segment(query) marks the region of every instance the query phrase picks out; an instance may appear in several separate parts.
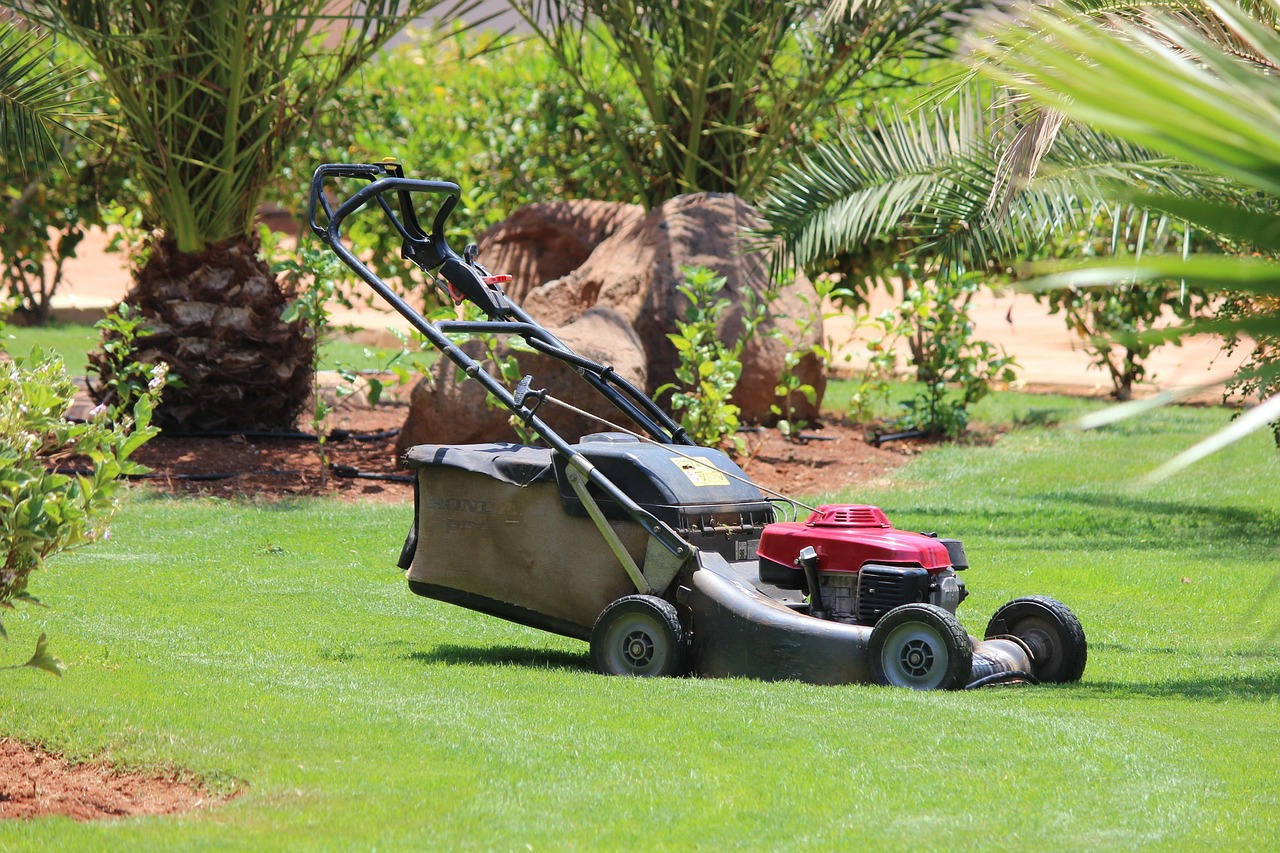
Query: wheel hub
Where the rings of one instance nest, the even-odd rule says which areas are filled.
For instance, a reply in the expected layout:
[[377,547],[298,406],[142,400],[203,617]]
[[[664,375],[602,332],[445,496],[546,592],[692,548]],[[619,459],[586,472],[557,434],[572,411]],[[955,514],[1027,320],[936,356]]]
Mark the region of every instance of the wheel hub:
[[934,656],[933,651],[929,644],[923,640],[913,639],[904,645],[900,660],[903,671],[914,677],[921,677],[927,674],[934,665]]
[[643,667],[653,659],[654,645],[652,638],[643,631],[634,631],[626,637],[624,644],[625,649],[624,654],[628,663],[634,667]]

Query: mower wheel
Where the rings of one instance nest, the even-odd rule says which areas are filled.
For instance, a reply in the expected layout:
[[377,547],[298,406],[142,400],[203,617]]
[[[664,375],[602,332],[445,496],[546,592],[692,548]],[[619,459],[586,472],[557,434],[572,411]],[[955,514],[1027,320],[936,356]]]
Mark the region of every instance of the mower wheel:
[[1065,683],[1078,681],[1081,677],[1087,661],[1087,642],[1081,623],[1068,607],[1054,599],[1042,596],[1032,596],[1014,600],[999,608],[990,621],[986,630],[986,639],[1010,635],[1022,642],[1031,653],[1035,677],[1042,683]]
[[946,689],[960,689],[966,686],[971,675],[973,651],[972,643],[967,633],[952,613],[938,606],[922,603],[909,603],[890,610],[873,628],[867,645],[873,676],[878,684],[908,687],[919,690]]
[[684,674],[685,636],[674,605],[658,597],[647,595],[630,595],[611,602],[598,617],[592,631],[590,643],[593,661],[598,671],[607,675],[652,676],[674,676]]

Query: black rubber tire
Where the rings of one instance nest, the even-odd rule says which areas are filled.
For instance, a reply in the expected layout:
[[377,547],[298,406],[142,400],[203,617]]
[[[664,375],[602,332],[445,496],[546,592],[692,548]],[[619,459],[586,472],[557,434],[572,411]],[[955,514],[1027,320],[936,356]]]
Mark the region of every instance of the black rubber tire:
[[1045,596],[1030,596],[1011,601],[998,609],[991,619],[986,630],[986,639],[1008,636],[1016,637],[1032,652],[1034,674],[1041,683],[1067,683],[1079,681],[1087,663],[1087,640],[1080,621],[1067,606],[1056,600]]
[[602,611],[593,628],[590,643],[593,661],[598,671],[604,674],[647,677],[676,676],[685,672],[685,636],[675,606],[663,599],[647,595],[631,595],[613,601]]
[[970,637],[952,613],[938,606],[922,603],[909,603],[890,610],[873,628],[868,643],[868,651],[872,672],[877,683],[921,690],[945,689],[954,690],[963,689],[968,683],[972,670],[973,645]]

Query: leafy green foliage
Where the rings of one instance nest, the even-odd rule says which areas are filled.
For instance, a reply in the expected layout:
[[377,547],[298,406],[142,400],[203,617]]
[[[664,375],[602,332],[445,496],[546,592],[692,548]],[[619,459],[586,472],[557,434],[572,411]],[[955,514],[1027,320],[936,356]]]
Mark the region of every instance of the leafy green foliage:
[[[904,298],[895,311],[901,321],[900,326],[890,328],[903,333],[921,389],[914,397],[900,404],[905,412],[894,424],[898,428],[954,438],[967,428],[971,407],[988,395],[995,383],[1014,381],[1016,360],[989,342],[974,339],[969,307],[981,286],[979,276],[972,274],[955,279],[939,277],[929,284],[921,281],[914,269],[905,263],[901,265],[904,284]],[[882,339],[878,346],[883,349],[886,345]]]
[[[1248,347],[1248,356],[1240,372],[1224,385],[1224,403],[1236,403],[1236,417],[1243,415],[1245,401],[1271,398],[1280,395],[1280,332],[1255,331],[1247,339],[1240,331],[1227,333],[1227,353],[1234,354],[1240,347]],[[1242,326],[1259,314],[1264,317],[1280,315],[1280,305],[1275,297],[1253,297],[1238,295],[1225,300],[1220,306],[1218,317],[1228,323],[1236,323]],[[1277,446],[1280,447],[1280,417],[1269,424]]]
[[62,132],[76,133],[72,124],[82,117],[86,99],[80,89],[83,82],[78,65],[57,58],[54,44],[47,33],[22,27],[7,14],[0,22],[0,152],[7,163],[56,157],[61,145],[58,140]]
[[326,427],[330,416],[345,403],[361,394],[370,408],[379,405],[385,388],[382,376],[394,375],[399,385],[409,384],[424,367],[415,356],[422,346],[411,347],[408,338],[399,333],[401,349],[387,354],[372,367],[368,366],[372,353],[366,349],[364,367],[358,368],[339,359],[332,361],[333,370],[342,381],[334,390],[333,399],[327,396],[321,382],[320,364],[324,354],[322,346],[332,342],[340,330],[332,324],[330,303],[346,304],[339,291],[340,271],[346,268],[330,249],[305,236],[289,250],[262,225],[263,250],[272,260],[272,270],[295,296],[282,313],[282,320],[288,324],[301,319],[316,342],[312,376],[312,402],[310,425],[316,437],[322,480],[327,481],[330,464],[327,449],[328,434]]
[[[1179,281],[1124,284],[1103,288],[1058,288],[1036,292],[1037,299],[1047,304],[1051,313],[1061,314],[1069,330],[1076,334],[1093,363],[1110,377],[1115,400],[1130,400],[1135,384],[1150,379],[1145,362],[1154,350],[1168,341],[1155,331],[1175,323],[1212,317],[1214,305],[1208,290]],[[1139,261],[1146,253],[1167,254],[1181,252],[1185,258],[1194,246],[1201,251],[1218,248],[1204,239],[1195,239],[1192,230],[1164,215],[1152,216],[1149,211],[1139,211],[1129,206],[1116,205],[1112,210],[1098,205],[1079,230],[1054,236],[1042,254],[1056,257],[1109,255]]]
[[[316,164],[330,161],[377,162],[390,157],[416,177],[453,181],[461,187],[461,198],[446,227],[450,245],[465,245],[524,205],[573,198],[634,201],[619,177],[621,166],[614,146],[587,117],[585,99],[536,40],[493,43],[491,37],[459,30],[444,36],[427,33],[375,55],[315,117],[312,135],[294,145],[268,197],[301,218],[306,200],[305,186]],[[414,293],[427,308],[435,304],[435,292],[414,279],[416,267],[400,257],[401,241],[380,215],[353,216],[344,228],[345,235],[385,281],[402,294]],[[368,291],[344,270],[342,294],[351,299],[368,297]],[[435,211],[417,211],[428,223]],[[626,99],[627,93],[617,86],[615,97]]]
[[90,386],[98,401],[107,406],[114,412],[130,412],[143,397],[154,396],[157,390],[167,386],[182,387],[182,379],[170,374],[164,364],[147,364],[136,360],[138,341],[149,333],[149,326],[138,310],[122,302],[93,326],[101,336],[101,350],[90,355],[87,372],[99,375],[99,381]]
[[741,377],[742,365],[739,358],[746,343],[765,316],[765,304],[749,304],[745,306],[743,329],[736,341],[723,342],[718,330],[722,319],[731,302],[720,294],[727,280],[707,268],[683,268],[684,282],[677,288],[689,300],[684,319],[676,321],[677,333],[667,335],[677,352],[676,382],[663,385],[655,391],[655,399],[671,390],[671,408],[679,415],[682,426],[695,443],[716,448],[729,440],[741,450],[738,432],[740,408],[731,402],[733,391]]
[[[781,401],[770,406],[773,414],[778,417],[777,426],[784,436],[791,438],[808,425],[801,419],[797,419],[795,413],[798,399],[802,398],[817,406],[816,390],[812,384],[802,382],[795,370],[807,355],[813,354],[825,369],[832,359],[832,349],[825,340],[807,347],[799,347],[799,341],[809,337],[819,322],[840,315],[841,310],[825,311],[824,307],[830,302],[839,302],[854,295],[846,288],[839,287],[834,279],[823,275],[813,282],[815,295],[811,297],[802,292],[797,294],[803,308],[799,316],[794,318],[797,327],[793,336],[780,327],[774,331],[787,347],[782,370],[774,393]],[[771,304],[770,294],[766,294],[766,312]]]
[[[1243,4],[1203,3],[1181,11],[1137,7],[1120,16],[1113,7],[1028,7],[993,15],[973,43],[985,75],[1024,94],[1042,107],[1070,116],[1201,171],[1205,193],[1185,193],[1118,180],[1111,182],[1112,193],[1134,205],[1175,216],[1252,251],[1230,259],[1200,254],[1183,259],[1147,258],[1132,264],[1099,264],[1065,269],[1043,281],[1043,285],[1085,287],[1128,282],[1169,281],[1255,299],[1259,311],[1184,325],[1159,335],[1166,340],[1200,332],[1276,336],[1280,323],[1274,299],[1280,292],[1280,178],[1280,127],[1276,119],[1280,99],[1272,82],[1280,61],[1279,4],[1272,0]],[[1224,431],[1181,454],[1161,470],[1166,474],[1185,466],[1280,417],[1280,397],[1271,397]],[[1247,366],[1236,378],[1268,385],[1280,372],[1280,364]],[[1095,421],[1099,424],[1150,409],[1149,404],[1130,405]]]
[[[727,191],[752,199],[777,163],[808,142],[813,126],[839,103],[881,86],[898,84],[911,67],[903,59],[946,55],[946,36],[975,4],[937,0],[870,0],[826,15],[828,3],[773,0],[707,0],[698,3],[574,2],[567,0],[523,0],[514,4],[589,102],[588,117],[622,154],[626,185],[650,207],[684,192]],[[640,102],[615,98],[620,78]],[[600,63],[601,50],[612,60]]]
[[[0,283],[10,299],[17,299],[17,312],[22,321],[43,326],[50,318],[50,301],[62,283],[64,262],[76,256],[76,250],[87,229],[105,223],[103,204],[120,205],[134,198],[129,169],[115,149],[115,132],[102,113],[85,113],[86,101],[105,106],[105,96],[86,74],[74,88],[48,105],[61,105],[66,112],[46,136],[46,144],[24,152],[12,151],[0,157],[0,184],[6,216],[0,217]],[[75,53],[65,44],[24,59],[31,73],[40,72],[55,80],[65,77],[72,67],[65,59]]]
[[[33,347],[31,354],[0,362],[0,608],[13,609],[12,601],[37,603],[28,592],[29,576],[57,553],[77,548],[108,536],[108,525],[118,508],[119,477],[143,470],[129,457],[159,430],[150,425],[151,413],[164,385],[164,365],[156,367],[150,385],[133,400],[128,410],[100,405],[85,423],[73,423],[66,416],[77,391],[60,358]],[[31,660],[24,665],[57,672],[59,664],[47,651],[43,635]],[[93,465],[90,473],[58,473],[57,467],[83,457]]]
[[43,3],[25,12],[71,38],[93,58],[105,89],[115,98],[133,169],[146,192],[148,217],[183,252],[195,252],[223,240],[250,235],[262,194],[284,161],[290,144],[307,133],[314,114],[330,100],[341,84],[409,21],[444,4],[442,0],[379,0],[363,3],[310,0],[192,3],[172,1],[137,5],[98,0]]

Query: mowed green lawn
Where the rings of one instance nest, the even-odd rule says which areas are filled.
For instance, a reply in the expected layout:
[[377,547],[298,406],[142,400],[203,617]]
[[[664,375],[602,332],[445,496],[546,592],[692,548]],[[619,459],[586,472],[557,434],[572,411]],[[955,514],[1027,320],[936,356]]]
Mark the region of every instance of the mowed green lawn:
[[[90,324],[54,324],[46,327],[26,327],[10,326],[0,331],[0,339],[12,356],[26,356],[36,344],[47,351],[54,351],[62,356],[67,370],[73,376],[85,376],[89,352],[100,348],[100,332]],[[396,351],[390,348],[370,347],[345,339],[339,335],[323,344],[319,364],[320,370],[332,370],[340,367],[352,369],[384,369]],[[434,353],[417,353],[414,358],[427,361],[434,360]]]
[[[900,527],[962,536],[972,562],[962,620],[977,635],[1001,602],[1030,592],[1054,595],[1076,609],[1090,637],[1090,662],[1080,685],[925,694],[868,686],[827,687],[728,680],[607,678],[591,672],[586,645],[415,597],[393,566],[412,514],[409,507],[312,502],[270,506],[132,495],[107,544],[54,560],[32,590],[54,608],[7,615],[9,659],[26,654],[42,629],[70,667],[61,681],[34,671],[0,673],[0,734],[44,744],[75,758],[105,758],[127,767],[189,769],[234,800],[183,816],[80,825],[61,819],[0,823],[0,850],[221,849],[1053,849],[1273,849],[1280,837],[1280,650],[1273,633],[1280,624],[1280,457],[1261,434],[1173,480],[1148,487],[1137,478],[1225,420],[1221,410],[1176,409],[1104,432],[1025,426],[990,446],[950,446],[926,453],[896,475],[892,488],[825,497],[881,504]],[[1014,395],[998,400],[997,409],[1021,421],[1050,421],[1079,402]]]

